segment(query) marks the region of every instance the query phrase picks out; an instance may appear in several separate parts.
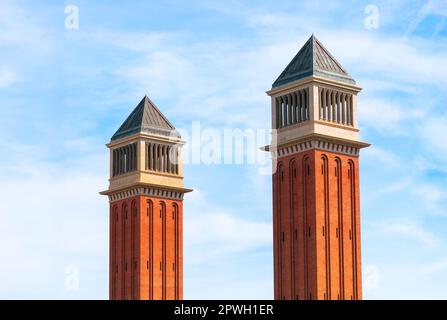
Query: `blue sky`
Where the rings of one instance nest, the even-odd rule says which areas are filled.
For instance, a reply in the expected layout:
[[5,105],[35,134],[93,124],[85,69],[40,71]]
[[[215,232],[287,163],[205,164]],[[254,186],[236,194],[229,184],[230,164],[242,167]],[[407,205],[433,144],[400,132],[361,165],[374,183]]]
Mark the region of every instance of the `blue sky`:
[[[108,201],[97,192],[107,188],[108,170],[108,152],[104,145],[143,96],[147,94],[177,127],[190,131],[192,121],[200,121],[201,128],[226,129],[268,129],[270,124],[270,101],[265,92],[313,32],[364,89],[359,96],[359,121],[362,139],[374,145],[361,153],[362,241],[363,251],[364,297],[368,299],[446,298],[447,274],[447,143],[447,90],[447,3],[441,0],[391,1],[131,1],[16,1],[0,0],[0,185],[0,244],[0,298],[107,299],[108,290]],[[273,295],[270,177],[259,174],[258,165],[190,165],[185,166],[185,184],[196,191],[185,196],[185,260],[184,273],[185,299],[236,298],[271,299]],[[79,30],[66,30],[64,7],[70,3],[79,7]],[[379,28],[365,28],[365,7],[375,5],[379,10]],[[80,281],[72,286],[73,276]]]

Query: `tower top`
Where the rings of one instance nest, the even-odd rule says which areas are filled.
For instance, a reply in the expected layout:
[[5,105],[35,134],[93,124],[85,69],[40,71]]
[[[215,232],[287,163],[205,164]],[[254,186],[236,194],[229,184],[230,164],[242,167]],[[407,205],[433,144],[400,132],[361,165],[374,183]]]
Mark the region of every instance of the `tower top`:
[[334,57],[330,53],[313,34],[272,85],[272,88],[279,87],[305,78],[311,76],[316,76],[352,85],[356,85],[355,81]]
[[112,137],[111,141],[117,140],[138,133],[144,133],[155,134],[180,138],[179,134],[174,127],[150,99],[146,95],[140,102]]
[[138,104],[113,136],[107,146],[110,150],[110,170],[109,189],[100,193],[109,196],[111,201],[115,201],[125,194],[128,190],[132,190],[136,194],[159,191],[158,196],[167,198],[172,197],[181,199],[183,194],[192,190],[184,188],[183,182],[182,147],[185,142],[181,140],[180,134],[149,98],[145,96]]

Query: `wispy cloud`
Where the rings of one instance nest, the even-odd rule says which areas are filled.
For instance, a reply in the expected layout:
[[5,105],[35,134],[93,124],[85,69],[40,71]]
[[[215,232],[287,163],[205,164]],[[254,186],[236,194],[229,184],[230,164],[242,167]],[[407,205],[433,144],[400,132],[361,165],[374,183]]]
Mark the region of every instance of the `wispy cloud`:
[[426,245],[430,247],[433,247],[439,244],[439,239],[431,232],[423,228],[419,225],[413,222],[397,222],[389,221],[387,222],[382,222],[376,225],[376,232],[389,235],[393,237],[397,237],[403,240],[401,237],[405,237],[409,239],[413,239],[423,245]]
[[16,82],[18,81],[16,74],[12,71],[7,69],[5,70],[0,70],[0,88],[4,88],[10,86]]
[[[17,178],[0,179],[0,192],[2,199],[0,242],[5,244],[0,252],[0,260],[13,262],[0,265],[0,280],[3,284],[0,290],[0,296],[4,298],[71,298],[88,297],[105,298],[107,284],[107,277],[98,276],[102,281],[101,286],[97,286],[95,276],[107,273],[107,231],[107,203],[97,194],[104,182],[105,172],[91,170],[87,163],[75,168],[43,165],[36,162],[28,162]],[[64,286],[64,269],[69,263],[80,269],[80,290],[75,292],[67,291]],[[97,267],[99,272],[92,272],[93,266]],[[52,288],[49,292],[44,288]]]
[[[375,1],[380,9],[381,27],[375,31],[365,30],[363,22],[365,1],[311,1],[257,2],[256,6],[238,1],[227,3],[205,1],[192,8],[179,1],[175,6],[181,14],[172,14],[172,6],[155,6],[145,20],[134,19],[146,7],[136,3],[130,10],[118,1],[108,3],[116,12],[126,9],[126,16],[102,24],[103,6],[88,2],[81,10],[81,28],[70,34],[63,29],[63,8],[58,4],[36,4],[30,1],[0,1],[0,88],[2,92],[0,111],[1,148],[7,156],[1,157],[0,188],[5,204],[1,211],[0,242],[9,244],[0,251],[0,260],[18,262],[2,265],[1,297],[106,297],[107,275],[107,200],[96,194],[107,184],[107,149],[102,145],[144,93],[148,93],[174,123],[188,126],[192,120],[201,120],[205,127],[270,127],[270,104],[265,92],[313,31],[364,89],[358,98],[362,136],[375,146],[361,153],[369,169],[362,174],[362,199],[371,200],[362,202],[362,223],[378,223],[364,233],[367,239],[375,233],[395,241],[397,248],[406,250],[405,241],[443,256],[444,235],[436,232],[436,226],[444,218],[426,215],[427,211],[446,211],[445,192],[442,183],[447,167],[444,138],[447,127],[445,119],[445,99],[447,47],[439,17],[446,16],[444,1]],[[216,178],[216,170],[203,166],[187,169],[196,190],[185,198],[185,287],[189,297],[270,298],[272,290],[271,210],[270,181],[254,175],[245,168],[226,167],[224,176]],[[376,293],[380,297],[396,296],[399,281],[386,273],[393,261],[380,263],[381,281]],[[81,271],[81,290],[77,293],[68,293],[63,287],[64,267],[68,264],[77,265]],[[363,247],[371,260],[396,254],[387,247],[365,240]],[[414,31],[404,34],[419,5],[431,4]],[[405,265],[397,260],[396,270],[413,270],[407,265],[425,259],[420,250],[411,250]],[[425,291],[432,292],[433,287],[444,288],[447,280],[439,271],[436,284],[423,283]],[[422,29],[424,22],[437,25],[438,34]],[[201,14],[208,19],[183,20]],[[423,290],[417,289],[412,296],[424,296]],[[250,206],[248,199],[256,199],[256,207]],[[394,208],[406,208],[402,215]],[[376,190],[367,189],[376,181]]]
[[185,202],[185,211],[189,213],[185,220],[185,245],[190,255],[189,261],[196,263],[201,263],[212,260],[216,261],[227,259],[237,253],[246,252],[251,250],[270,246],[272,242],[271,236],[272,232],[272,224],[259,221],[239,218],[236,213],[232,212],[235,209],[220,208],[208,200],[203,192],[199,189],[195,189],[193,193],[187,196]]
[[422,270],[423,273],[431,274],[440,272],[444,272],[447,268],[447,258],[434,262],[429,264],[423,267]]

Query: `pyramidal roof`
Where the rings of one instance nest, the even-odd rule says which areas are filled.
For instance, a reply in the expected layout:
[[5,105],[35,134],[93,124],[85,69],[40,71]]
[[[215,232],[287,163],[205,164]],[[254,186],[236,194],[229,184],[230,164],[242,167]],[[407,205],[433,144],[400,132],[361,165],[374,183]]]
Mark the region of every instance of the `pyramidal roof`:
[[355,80],[353,79],[341,65],[318,40],[313,34],[273,84],[273,88],[277,87],[311,76],[316,76],[351,84],[356,84]]
[[179,134],[174,127],[155,105],[146,95],[128,117],[117,131],[111,138],[112,141],[138,133],[145,133],[172,136],[180,138]]

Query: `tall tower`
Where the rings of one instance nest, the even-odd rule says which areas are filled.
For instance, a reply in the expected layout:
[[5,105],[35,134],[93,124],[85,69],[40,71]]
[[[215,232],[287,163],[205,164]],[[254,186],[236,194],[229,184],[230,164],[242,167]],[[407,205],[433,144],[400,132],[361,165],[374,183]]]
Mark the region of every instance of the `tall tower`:
[[110,205],[110,239],[109,298],[115,300],[127,299],[178,300],[183,298],[183,257],[182,253],[183,199],[184,193],[192,191],[183,187],[181,148],[183,142],[179,134],[172,125],[149,98],[145,96],[114,135],[107,146],[110,150],[110,170],[109,189],[100,193],[109,197]]
[[270,146],[264,148],[270,152],[274,161],[273,188],[274,244],[274,277],[275,299],[362,299],[361,270],[360,224],[359,163],[359,150],[370,145],[360,141],[357,120],[357,94],[361,89],[340,64],[313,35],[302,48],[281,74],[267,93],[272,99],[272,126],[275,135]]

